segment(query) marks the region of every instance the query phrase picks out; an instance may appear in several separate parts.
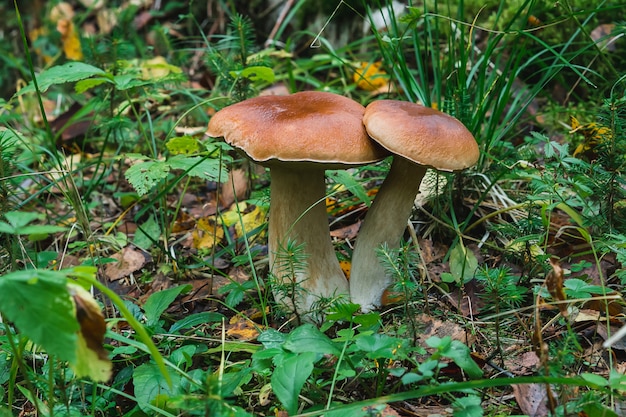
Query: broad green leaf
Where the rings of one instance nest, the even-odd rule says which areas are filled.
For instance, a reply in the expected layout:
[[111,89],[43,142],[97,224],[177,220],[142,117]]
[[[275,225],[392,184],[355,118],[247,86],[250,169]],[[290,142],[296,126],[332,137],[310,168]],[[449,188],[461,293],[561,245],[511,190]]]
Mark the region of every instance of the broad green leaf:
[[449,260],[450,272],[459,283],[464,283],[472,279],[478,266],[478,261],[474,254],[466,248],[463,244],[459,242],[455,245],[451,251]]
[[75,362],[76,358],[77,334],[79,327],[74,308],[66,284],[67,279],[65,273],[61,271],[35,270],[26,270],[10,273],[0,277],[0,311],[10,321],[14,322],[19,330],[37,344],[42,346],[47,352],[63,360]]
[[305,324],[293,330],[287,337],[283,345],[284,348],[292,352],[298,353],[303,352],[311,352],[323,354],[340,355],[340,349],[327,336],[322,333],[313,324]]
[[316,353],[310,352],[295,354],[290,354],[283,360],[281,365],[275,369],[271,377],[272,388],[275,394],[287,411],[289,415],[295,415],[298,409],[298,397],[306,381],[312,372],[314,363],[317,357]]
[[585,415],[589,417],[620,417],[616,412],[598,402],[592,402],[585,404],[582,408],[585,414],[579,413],[579,415]]
[[274,82],[275,78],[275,74],[272,68],[263,66],[249,66],[242,70],[238,71],[230,71],[230,75],[234,78],[244,77],[254,82],[255,83],[260,82],[264,82],[270,84]]
[[483,417],[483,409],[481,405],[481,400],[479,396],[473,395],[468,395],[470,396],[458,398],[454,400],[453,405],[454,409],[453,414],[454,417]]
[[141,223],[141,228],[136,231],[133,241],[135,245],[146,250],[150,249],[154,244],[155,241],[158,241],[161,235],[161,229],[154,216],[150,216],[142,225]]
[[126,178],[141,197],[146,194],[162,180],[167,177],[170,170],[170,166],[167,162],[150,160],[134,164],[125,171]]
[[483,372],[472,358],[468,347],[458,340],[453,340],[448,336],[441,338],[433,336],[426,340],[426,344],[437,349],[440,355],[451,359],[472,379],[480,378]]
[[173,324],[168,331],[170,333],[175,333],[181,330],[186,329],[203,324],[214,322],[219,322],[225,317],[221,314],[216,312],[202,312],[189,315],[178,321]]
[[122,74],[114,76],[114,80],[117,90],[125,90],[145,85],[151,84],[154,82],[151,80],[143,80],[140,78],[140,74]]
[[608,380],[603,377],[603,376],[591,373],[581,373],[580,376],[586,381],[596,385],[599,387],[604,387],[608,385],[610,385],[609,384]]
[[[89,78],[96,75],[103,76],[107,76],[106,72],[99,68],[82,62],[69,62],[62,65],[49,68],[37,76],[37,81],[40,92],[45,92],[53,85],[77,81]],[[24,88],[17,92],[17,96],[27,93],[35,91],[33,81]]]
[[152,293],[146,301],[144,305],[144,310],[147,320],[146,325],[151,327],[157,324],[162,314],[176,298],[179,295],[184,292],[189,292],[192,288],[192,286],[188,284],[174,287]]
[[187,155],[194,154],[200,151],[200,147],[199,143],[197,139],[189,135],[185,135],[185,136],[173,138],[169,140],[166,144],[167,149],[172,155],[176,155],[180,154]]
[[90,89],[100,85],[104,83],[114,83],[109,75],[104,77],[96,77],[82,80],[78,81],[75,85],[75,92],[81,94]]
[[176,155],[166,161],[171,168],[186,171],[187,175],[211,181],[219,181],[220,175],[225,181],[226,177],[226,170],[220,163],[219,159],[212,159],[195,156]]
[[280,348],[286,340],[286,335],[272,328],[267,328],[269,329],[263,331],[257,338],[258,342],[262,343],[265,349],[276,348]]
[[359,337],[356,341],[356,346],[362,351],[367,353],[367,356],[371,359],[377,359],[382,358],[391,359],[395,357],[397,349],[403,346],[403,342],[399,339],[382,334],[374,334],[370,335],[364,335]]
[[169,368],[166,368],[172,381],[172,388],[170,388],[167,380],[163,375],[160,368],[156,364],[150,363],[145,363],[135,368],[133,375],[134,394],[137,400],[137,403],[143,411],[150,414],[151,406],[157,403],[163,405],[168,399],[177,394],[176,388],[180,386],[181,380],[180,373],[169,372]]
[[563,284],[565,291],[566,295],[570,298],[581,299],[591,298],[593,294],[603,294],[603,289],[601,286],[590,284],[578,278],[570,278],[565,280]]

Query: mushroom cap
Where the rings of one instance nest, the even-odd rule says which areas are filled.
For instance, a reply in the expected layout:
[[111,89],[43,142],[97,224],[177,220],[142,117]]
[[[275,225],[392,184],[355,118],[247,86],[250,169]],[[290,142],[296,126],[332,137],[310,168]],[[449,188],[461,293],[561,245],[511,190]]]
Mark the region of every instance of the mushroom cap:
[[206,134],[212,137],[224,137],[226,142],[243,151],[254,161],[267,165],[279,162],[298,162],[305,166],[323,164],[325,169],[362,165],[380,160],[387,156],[387,152],[370,139],[362,123],[365,108],[354,100],[332,93],[308,91],[285,96],[262,96],[249,99],[224,108],[211,117]]
[[379,100],[368,105],[364,115],[363,121],[370,136],[386,149],[395,154],[421,165],[428,166],[444,171],[455,171],[467,168],[475,164],[479,157],[479,150],[475,139],[466,127],[458,120],[451,116],[428,107],[413,103],[393,100]]

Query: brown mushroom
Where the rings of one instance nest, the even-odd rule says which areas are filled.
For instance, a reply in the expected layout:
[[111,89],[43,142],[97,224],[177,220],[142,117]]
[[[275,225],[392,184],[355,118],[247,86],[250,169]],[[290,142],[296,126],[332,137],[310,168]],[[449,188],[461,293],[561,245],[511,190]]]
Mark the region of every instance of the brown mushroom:
[[[387,153],[370,140],[362,123],[364,107],[355,101],[335,94],[322,92],[301,92],[286,96],[266,96],[253,98],[227,107],[217,112],[210,121],[207,134],[213,137],[224,137],[227,142],[245,153],[250,159],[270,168],[271,178],[269,229],[268,238],[270,268],[280,287],[300,288],[295,296],[295,307],[284,292],[274,288],[276,302],[295,308],[298,313],[305,313],[322,297],[349,296],[349,286],[338,262],[330,236],[325,201],[326,192],[324,171],[366,164],[382,159]],[[304,267],[292,274],[277,255],[284,250],[289,240],[303,245],[306,256]]]
[[364,123],[370,137],[392,153],[394,157],[390,170],[366,216],[357,238],[353,255],[350,282],[350,290],[352,301],[359,304],[364,312],[380,306],[382,294],[392,281],[376,255],[376,249],[385,243],[391,248],[398,248],[413,206],[414,200],[427,167],[443,171],[458,171],[474,165],[479,157],[478,145],[469,130],[458,120],[444,113],[413,103],[390,100],[380,100],[367,105],[364,117]]

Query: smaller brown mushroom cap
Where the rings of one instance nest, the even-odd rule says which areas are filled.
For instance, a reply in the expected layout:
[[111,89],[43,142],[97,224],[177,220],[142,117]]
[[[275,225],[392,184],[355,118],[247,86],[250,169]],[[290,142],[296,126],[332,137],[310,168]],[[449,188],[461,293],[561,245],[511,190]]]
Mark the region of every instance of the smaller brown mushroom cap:
[[364,123],[370,136],[382,146],[394,154],[399,155],[418,164],[444,171],[456,171],[465,169],[475,164],[479,157],[479,150],[475,139],[466,127],[458,120],[446,114],[428,107],[408,102],[389,100],[379,100],[368,105],[364,115]]

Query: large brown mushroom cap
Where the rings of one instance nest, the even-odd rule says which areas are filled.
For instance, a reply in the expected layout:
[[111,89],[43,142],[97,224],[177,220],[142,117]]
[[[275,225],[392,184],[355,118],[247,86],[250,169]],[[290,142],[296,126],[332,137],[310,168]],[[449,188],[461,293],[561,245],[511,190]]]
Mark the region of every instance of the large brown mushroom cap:
[[414,103],[391,100],[379,100],[368,105],[365,112],[363,121],[370,136],[389,151],[421,165],[428,166],[444,171],[455,171],[467,168],[475,164],[479,157],[478,145],[469,130],[458,120],[442,112]]
[[268,166],[277,161],[294,162],[324,163],[327,169],[366,164],[380,160],[386,156],[386,152],[369,138],[362,123],[362,119],[365,109],[362,105],[348,98],[331,93],[310,91],[297,93],[287,96],[265,96],[249,99],[222,109],[213,116],[208,126],[207,135],[214,137],[224,137],[228,143],[242,150],[255,161]]

